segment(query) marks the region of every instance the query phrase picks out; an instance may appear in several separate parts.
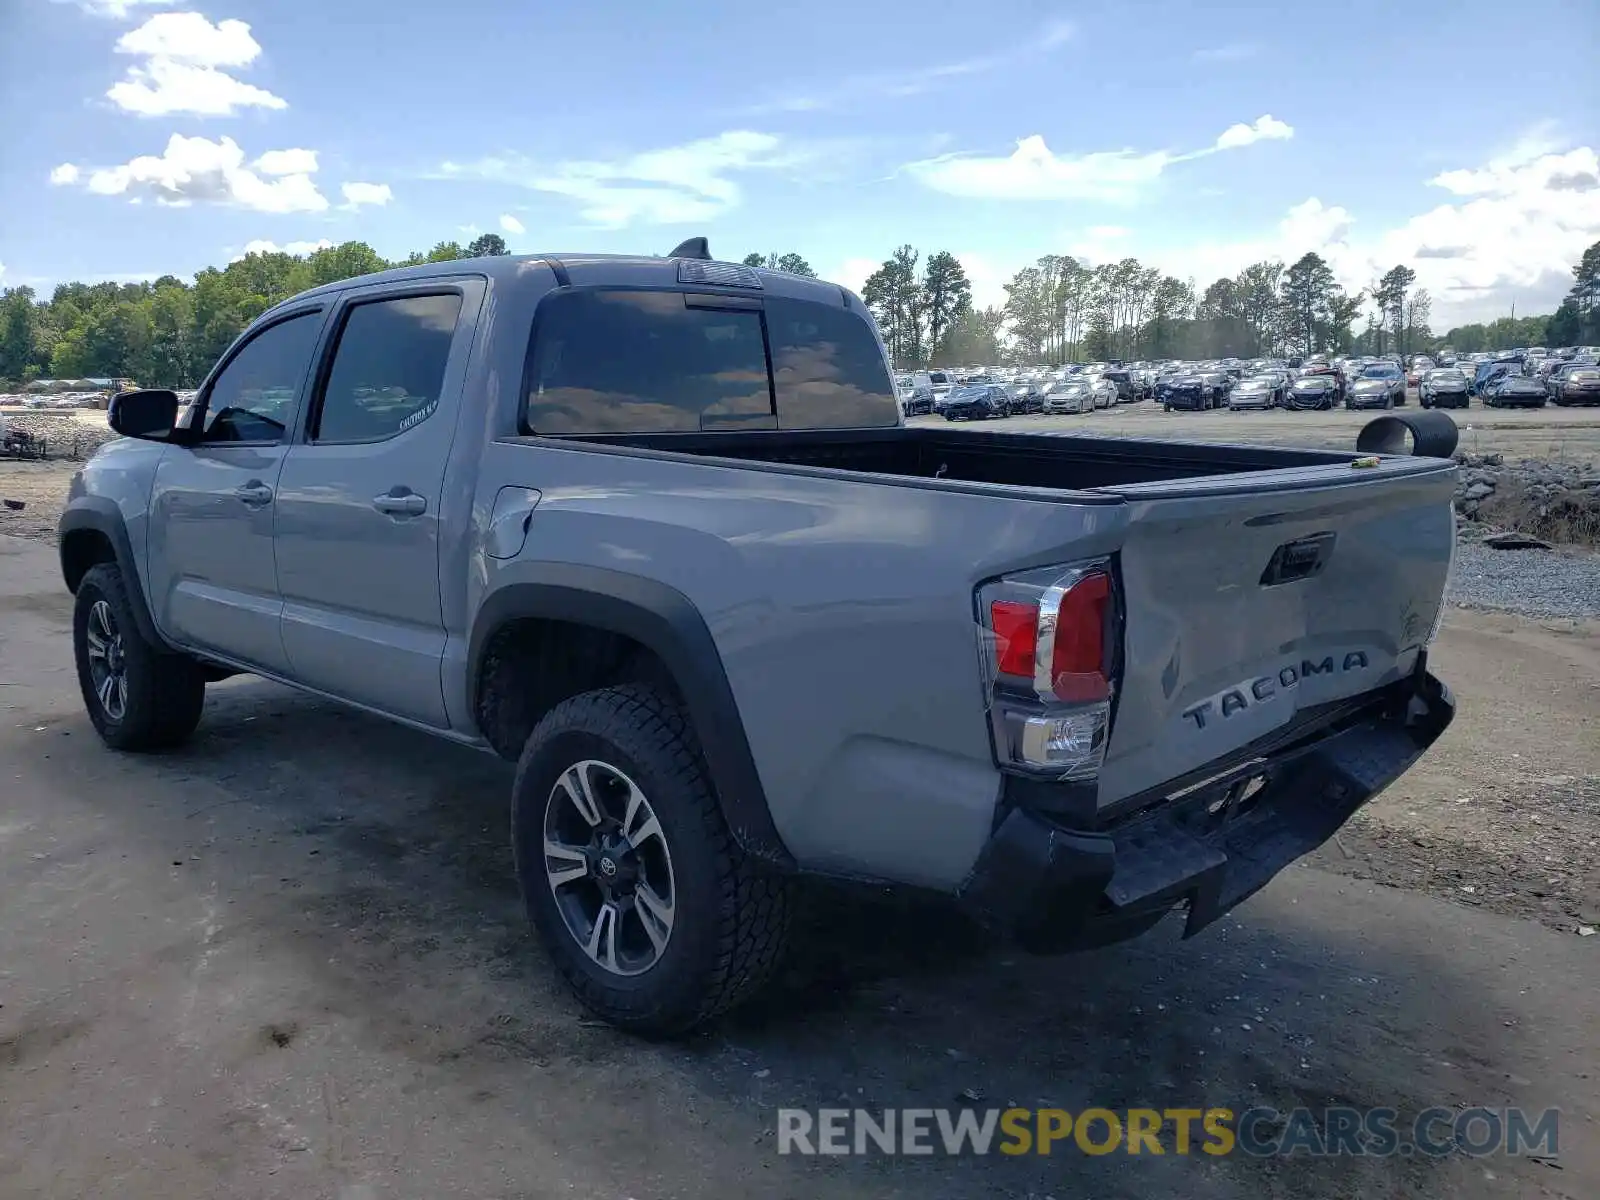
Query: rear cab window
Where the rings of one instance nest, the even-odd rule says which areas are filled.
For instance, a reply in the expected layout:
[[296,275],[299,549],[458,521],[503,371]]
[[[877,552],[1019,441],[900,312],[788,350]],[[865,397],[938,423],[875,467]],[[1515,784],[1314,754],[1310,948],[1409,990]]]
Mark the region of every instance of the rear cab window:
[[724,297],[692,292],[594,287],[553,292],[541,303],[535,318],[527,372],[524,425],[532,434],[576,436],[743,430],[854,428],[898,425],[902,412],[876,331],[864,317],[839,305],[773,295]]
[[684,432],[720,429],[773,428],[775,423],[761,312],[752,308],[713,308],[693,306],[680,291],[594,290],[553,293],[542,303],[536,317],[526,404],[526,423],[535,433],[557,435]]
[[862,316],[841,307],[770,296],[766,303],[779,429],[853,428],[897,425],[901,415],[879,341],[872,326]]

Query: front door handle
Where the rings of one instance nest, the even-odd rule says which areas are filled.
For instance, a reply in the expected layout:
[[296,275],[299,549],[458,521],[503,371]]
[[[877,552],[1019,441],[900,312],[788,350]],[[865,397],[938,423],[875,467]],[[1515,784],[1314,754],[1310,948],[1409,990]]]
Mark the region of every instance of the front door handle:
[[403,516],[414,516],[423,514],[427,509],[427,502],[425,497],[418,493],[396,489],[388,493],[375,497],[372,502],[374,507],[379,511],[390,515]]
[[273,497],[273,490],[258,480],[254,480],[235,489],[233,494],[245,504],[252,507],[259,507],[270,503]]

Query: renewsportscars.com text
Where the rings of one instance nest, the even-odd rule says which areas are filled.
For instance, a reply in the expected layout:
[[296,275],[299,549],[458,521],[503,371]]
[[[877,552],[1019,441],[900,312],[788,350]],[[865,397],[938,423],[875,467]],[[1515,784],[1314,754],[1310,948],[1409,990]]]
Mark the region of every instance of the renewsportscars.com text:
[[779,1154],[828,1155],[1049,1155],[1056,1151],[1089,1154],[1252,1156],[1473,1156],[1537,1154],[1553,1158],[1559,1155],[1559,1110],[1433,1107],[1404,1120],[1397,1109],[1340,1107],[1280,1111],[1262,1106],[1239,1111],[1222,1107],[1113,1109],[1093,1107],[1076,1112],[1055,1108],[961,1109],[780,1109],[777,1117]]

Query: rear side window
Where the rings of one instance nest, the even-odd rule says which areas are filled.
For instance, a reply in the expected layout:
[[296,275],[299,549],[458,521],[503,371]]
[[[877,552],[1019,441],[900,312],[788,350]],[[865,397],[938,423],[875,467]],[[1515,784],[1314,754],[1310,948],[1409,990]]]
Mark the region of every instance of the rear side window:
[[339,337],[312,438],[320,442],[376,441],[391,437],[425,421],[438,408],[451,346],[463,302],[460,293],[378,299],[353,305],[348,311]]
[[621,434],[773,427],[772,397],[761,311],[690,307],[682,293],[597,290],[556,293],[542,303],[536,321],[525,418],[527,426],[539,434]]
[[901,414],[880,344],[872,327],[861,316],[843,307],[771,297],[766,302],[779,428],[792,429],[891,426],[899,423]]

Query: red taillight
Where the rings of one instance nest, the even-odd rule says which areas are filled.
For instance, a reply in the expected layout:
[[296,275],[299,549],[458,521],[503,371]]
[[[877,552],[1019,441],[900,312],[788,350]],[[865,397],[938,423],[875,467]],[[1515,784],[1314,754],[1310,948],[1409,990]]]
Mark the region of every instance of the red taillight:
[[[1048,590],[1038,602],[998,600],[989,603],[990,622],[995,636],[995,667],[999,674],[1030,679],[1064,701],[1093,701],[1105,699],[1110,694],[1105,657],[1111,582],[1108,574],[1096,571],[1084,575],[1059,595],[1059,603]],[[1049,641],[1050,665],[1048,681],[1038,679],[1037,663],[1041,635]]]
[[1052,690],[1058,698],[1068,701],[1092,701],[1105,699],[1109,693],[1105,656],[1111,584],[1109,574],[1094,572],[1084,576],[1062,596],[1056,622],[1051,665]]
[[996,636],[996,668],[1002,674],[1032,678],[1034,674],[1037,643],[1037,606],[1033,604],[1005,601],[993,601],[990,606],[991,625]]
[[1104,761],[1110,729],[1110,701],[1118,659],[1114,621],[1115,602],[1109,559],[1036,568],[988,581],[980,586],[976,597],[988,711],[996,761],[1002,770],[1048,779],[1094,782]]

